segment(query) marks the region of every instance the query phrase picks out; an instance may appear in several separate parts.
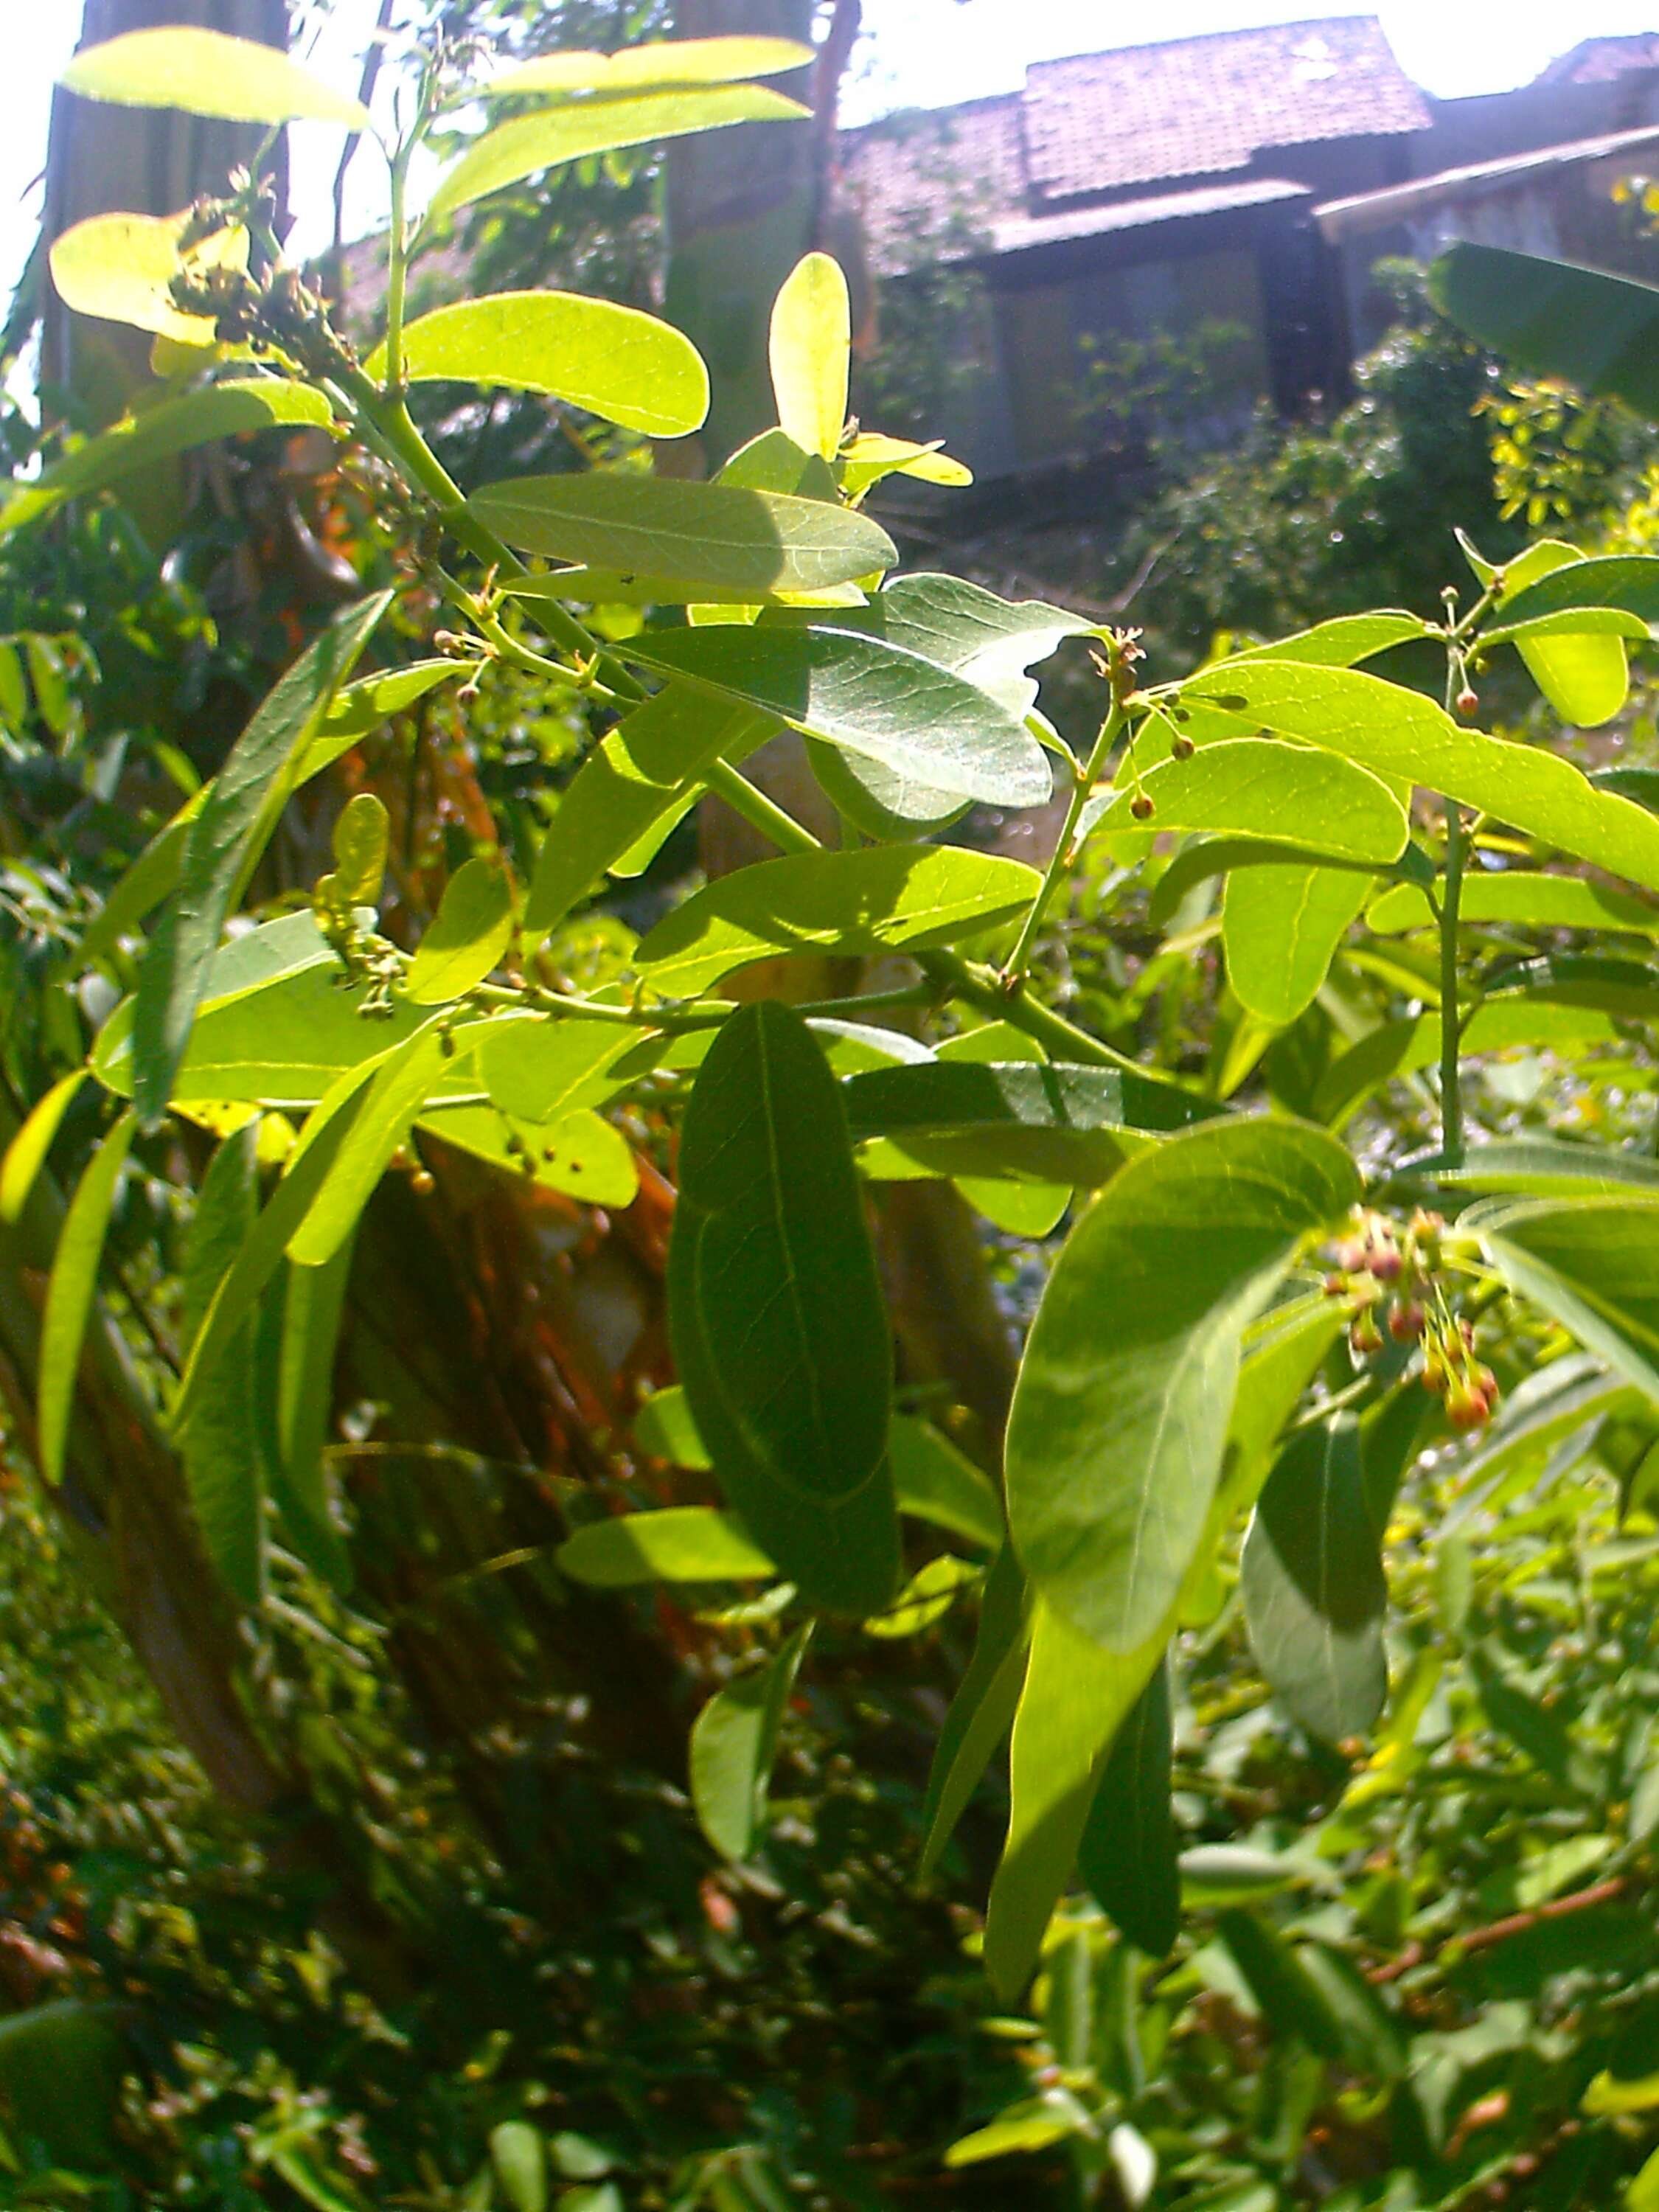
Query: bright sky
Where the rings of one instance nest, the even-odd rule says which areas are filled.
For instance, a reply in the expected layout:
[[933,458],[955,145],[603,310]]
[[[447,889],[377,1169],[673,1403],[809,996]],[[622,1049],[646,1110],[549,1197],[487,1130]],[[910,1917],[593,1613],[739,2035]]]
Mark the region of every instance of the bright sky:
[[[1528,80],[1556,52],[1585,35],[1659,29],[1659,0],[1589,0],[1583,14],[1562,9],[1559,0],[1160,0],[1155,8],[1124,6],[1120,0],[865,0],[866,35],[848,89],[845,113],[855,122],[902,104],[940,105],[1017,86],[1028,62],[1104,47],[1317,15],[1378,13],[1404,68],[1431,91],[1448,96],[1505,88]],[[37,180],[44,161],[52,82],[73,50],[81,10],[76,0],[10,0],[6,40],[6,86],[0,102],[0,294],[9,293],[30,246],[40,204]],[[329,235],[328,192],[340,140],[320,126],[307,126],[295,149],[300,251],[316,251]],[[316,62],[344,83],[355,80],[355,56],[376,13],[374,0],[332,0]],[[355,164],[351,199],[356,228],[366,228],[382,210],[380,163],[368,148]]]

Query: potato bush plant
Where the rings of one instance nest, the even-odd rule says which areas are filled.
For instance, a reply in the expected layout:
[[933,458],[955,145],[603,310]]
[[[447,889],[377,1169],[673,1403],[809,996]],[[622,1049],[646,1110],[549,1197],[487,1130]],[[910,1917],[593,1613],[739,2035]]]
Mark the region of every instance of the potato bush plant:
[[[61,1478],[112,1211],[131,1152],[172,1130],[200,1167],[183,1278],[179,1376],[161,1407],[216,1577],[247,1615],[268,1607],[272,1545],[343,1589],[352,1545],[329,1481],[334,1339],[356,1232],[377,1186],[454,1153],[596,1209],[627,1208],[648,1158],[677,1189],[665,1278],[676,1382],[643,1404],[634,1444],[721,1498],[578,1521],[557,1561],[572,1585],[724,1595],[724,1620],[763,1650],[692,1723],[688,1773],[706,1838],[736,1865],[763,1848],[779,1735],[813,1668],[814,1630],[903,1638],[976,1592],[978,1637],[937,1741],[918,1875],[934,1868],[1006,1741],[1010,1813],[984,1917],[984,1971],[1005,2005],[1039,1981],[1056,2064],[1030,2100],[956,2145],[955,2162],[1067,2142],[1080,2187],[1146,2201],[1153,2152],[1115,2118],[1140,2057],[1108,2063],[1092,2027],[1099,1958],[1168,1955],[1188,1897],[1219,1898],[1229,1985],[1309,2060],[1400,2082],[1403,2029],[1363,1950],[1405,1948],[1389,1905],[1289,1941],[1260,1906],[1316,1863],[1182,1848],[1171,1805],[1177,1641],[1240,1607],[1261,1676],[1336,1777],[1367,1761],[1341,1812],[1355,1848],[1385,1832],[1438,1680],[1432,1642],[1389,1632],[1392,1554],[1434,1544],[1401,1485],[1422,1451],[1490,1428],[1489,1475],[1617,1421],[1637,1498],[1659,1389],[1659,1165],[1627,1145],[1480,1127],[1471,1070],[1513,1048],[1613,1056],[1653,1014],[1659,787],[1648,769],[1598,771],[1479,727],[1482,672],[1514,655],[1563,725],[1611,723],[1659,610],[1659,560],[1543,543],[1446,591],[1441,620],[1389,610],[1336,618],[1177,675],[1146,663],[1135,635],[936,574],[903,574],[866,495],[894,472],[948,487],[966,473],[937,449],[848,422],[848,287],[833,259],[809,253],[778,295],[769,331],[778,422],[704,482],[617,465],[467,486],[452,482],[410,415],[410,387],[437,380],[558,398],[645,439],[691,435],[708,407],[708,372],[686,337],[652,314],[562,291],[466,298],[405,317],[410,162],[455,108],[481,100],[491,118],[441,177],[426,224],[559,162],[800,110],[765,82],[804,58],[781,42],[737,38],[548,58],[477,84],[428,67],[392,173],[385,337],[363,360],[277,246],[257,175],[174,218],[100,216],[57,240],[52,277],[71,307],[152,332],[167,392],[13,489],[0,532],[25,532],[152,461],[252,429],[311,428],[362,449],[408,518],[409,580],[449,610],[430,657],[373,666],[395,594],[362,596],[319,630],[80,937],[75,961],[122,988],[88,1059],[39,1100],[4,1162],[0,1212],[18,1218],[63,1123],[95,1092],[107,1123],[64,1217],[45,1301],[37,1415],[41,1472]],[[308,903],[262,913],[248,890],[289,799],[389,715],[443,690],[475,696],[502,670],[592,717],[596,730],[520,885],[493,849],[461,860],[412,953],[377,926],[392,824],[372,793],[351,799]],[[992,1223],[1051,1243],[994,1480],[896,1382],[893,1323],[869,1224],[884,1185],[953,1182]],[[1076,881],[1139,884],[1179,966],[1219,940],[1225,1000],[1204,1072],[1146,1064],[1103,1041],[1056,983]],[[65,81],[85,96],[265,123],[317,117],[373,131],[366,112],[279,54],[202,32],[142,32],[80,54]],[[593,977],[574,974],[567,926],[705,799],[724,800],[774,853],[702,884]],[[1484,1709],[1555,1789],[1613,1792],[1487,1644],[1470,1645]],[[841,833],[825,844],[744,770],[781,732],[795,732]],[[1038,711],[1035,670],[1063,647],[1092,658],[1096,732],[1074,746]],[[1053,858],[1036,868],[975,842],[976,820],[1053,806]],[[1439,2155],[1455,2130],[1416,2075],[1401,2167]],[[1402,1083],[1433,1110],[1430,1142],[1370,1109]],[[1442,1548],[1446,1620],[1468,1628],[1467,1552]],[[1435,664],[1435,695],[1373,671]]]

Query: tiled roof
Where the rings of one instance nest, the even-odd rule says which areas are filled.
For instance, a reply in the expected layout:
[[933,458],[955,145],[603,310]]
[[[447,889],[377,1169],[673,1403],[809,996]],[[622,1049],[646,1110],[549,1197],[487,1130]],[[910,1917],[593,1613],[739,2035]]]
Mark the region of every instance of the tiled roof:
[[1358,15],[1219,33],[1036,64],[1028,70],[1023,110],[1033,192],[1048,200],[1239,169],[1264,150],[1346,137],[1412,131],[1431,120],[1422,95],[1401,69],[1376,18]]
[[1659,67],[1659,33],[1650,32],[1586,39],[1549,64],[1534,81],[1540,84],[1588,84],[1610,82],[1632,70]]
[[1153,187],[1176,189],[1243,171],[1274,149],[1336,138],[1414,131],[1431,120],[1422,95],[1402,71],[1374,16],[1322,19],[1114,50],[1031,66],[1023,91],[934,111],[911,111],[841,135],[842,185],[862,213],[875,265],[884,271],[948,252],[947,228],[990,245],[1078,200]]
[[988,236],[997,221],[1025,213],[1028,202],[1019,94],[1009,94],[935,111],[912,111],[839,135],[838,155],[842,187],[862,216],[868,248],[878,269],[885,271],[917,260],[948,258],[954,228],[958,246]]

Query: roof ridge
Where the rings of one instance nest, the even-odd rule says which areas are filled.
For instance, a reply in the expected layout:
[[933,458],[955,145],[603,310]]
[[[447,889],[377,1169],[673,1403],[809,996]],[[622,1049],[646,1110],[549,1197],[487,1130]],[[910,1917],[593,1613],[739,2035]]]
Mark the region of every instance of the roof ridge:
[[1247,38],[1269,33],[1325,29],[1329,27],[1364,24],[1375,27],[1387,42],[1387,33],[1379,14],[1371,11],[1291,19],[1261,24],[1235,26],[1170,38],[1134,40],[1060,56],[1049,57],[1026,65],[1027,83],[1034,70],[1065,65],[1072,62],[1102,59],[1111,54],[1146,54],[1164,48],[1183,47],[1225,40]]

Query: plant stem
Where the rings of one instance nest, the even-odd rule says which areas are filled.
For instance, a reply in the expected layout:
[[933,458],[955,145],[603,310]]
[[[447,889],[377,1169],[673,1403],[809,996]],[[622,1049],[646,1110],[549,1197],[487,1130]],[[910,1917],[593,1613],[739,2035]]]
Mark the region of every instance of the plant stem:
[[1005,987],[1012,993],[1018,990],[1027,970],[1031,949],[1060,880],[1069,871],[1077,826],[1091,788],[1102,773],[1127,719],[1122,704],[1115,696],[1085,763],[1074,771],[1073,787],[1065,820],[1041,885],[1003,971]]
[[1458,802],[1449,798],[1445,801],[1446,840],[1444,885],[1441,898],[1439,920],[1441,996],[1440,1059],[1441,1147],[1443,1158],[1452,1165],[1461,1162],[1464,1147],[1460,1081],[1461,1033],[1458,998],[1458,931],[1465,850],[1464,826]]
[[717,760],[703,772],[705,788],[727,803],[739,815],[787,854],[802,854],[823,851],[820,840],[723,760]]
[[390,221],[386,349],[386,385],[390,394],[400,398],[404,387],[403,339],[407,285],[408,239],[406,198],[409,164],[418,140],[412,137],[398,147],[390,163]]

